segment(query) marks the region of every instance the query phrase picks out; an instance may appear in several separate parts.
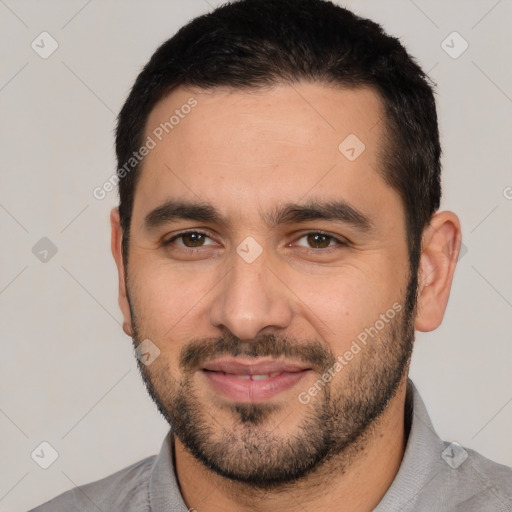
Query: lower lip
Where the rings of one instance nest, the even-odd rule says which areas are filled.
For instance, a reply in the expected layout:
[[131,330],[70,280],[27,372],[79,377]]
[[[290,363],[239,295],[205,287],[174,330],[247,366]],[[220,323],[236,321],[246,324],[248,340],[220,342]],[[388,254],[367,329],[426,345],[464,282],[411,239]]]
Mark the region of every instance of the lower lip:
[[221,372],[202,370],[201,373],[207,378],[209,382],[216,391],[222,395],[236,402],[256,403],[265,401],[291,388],[301,380],[310,371],[306,370],[297,372],[284,372],[278,375],[261,380],[251,380],[241,379],[229,374]]

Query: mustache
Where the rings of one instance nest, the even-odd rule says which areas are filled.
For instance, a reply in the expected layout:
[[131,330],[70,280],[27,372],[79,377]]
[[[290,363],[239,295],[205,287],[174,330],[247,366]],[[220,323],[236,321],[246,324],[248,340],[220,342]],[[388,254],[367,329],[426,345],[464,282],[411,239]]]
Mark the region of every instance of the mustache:
[[318,371],[323,372],[333,365],[336,360],[332,352],[317,340],[306,342],[298,342],[285,337],[278,337],[272,334],[261,336],[252,341],[243,341],[230,333],[220,338],[196,340],[191,341],[180,353],[180,366],[185,371],[195,371],[209,361],[220,356],[229,356],[233,357],[242,356],[254,358],[258,357],[287,358],[296,360],[309,365]]

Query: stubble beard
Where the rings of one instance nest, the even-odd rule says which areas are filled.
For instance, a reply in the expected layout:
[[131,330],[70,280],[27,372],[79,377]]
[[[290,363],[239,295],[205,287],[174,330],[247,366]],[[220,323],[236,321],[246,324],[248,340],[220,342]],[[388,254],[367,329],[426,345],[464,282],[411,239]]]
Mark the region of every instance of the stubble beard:
[[[390,320],[389,324],[364,346],[351,362],[332,378],[310,403],[302,405],[298,413],[301,417],[293,431],[284,436],[277,433],[278,424],[274,419],[282,410],[282,406],[273,403],[231,404],[223,406],[223,416],[229,411],[231,419],[230,424],[221,424],[215,417],[216,411],[201,399],[194,373],[185,369],[179,376],[173,375],[165,361],[156,361],[150,366],[145,366],[139,359],[138,366],[149,394],[183,446],[208,469],[225,478],[260,490],[272,490],[300,481],[335,458],[338,470],[343,471],[368,437],[377,421],[395,395],[408,370],[414,341],[414,319],[416,306],[414,282],[409,284],[401,314]],[[335,357],[324,344],[314,340],[291,344],[287,339],[266,335],[248,344],[229,334],[217,340],[196,340],[184,346],[179,360],[186,366],[187,357],[220,355],[271,356],[294,355],[304,359],[315,359],[323,368],[318,374],[318,378],[335,364]],[[144,338],[139,331],[136,313],[130,298],[134,347],[138,346]]]

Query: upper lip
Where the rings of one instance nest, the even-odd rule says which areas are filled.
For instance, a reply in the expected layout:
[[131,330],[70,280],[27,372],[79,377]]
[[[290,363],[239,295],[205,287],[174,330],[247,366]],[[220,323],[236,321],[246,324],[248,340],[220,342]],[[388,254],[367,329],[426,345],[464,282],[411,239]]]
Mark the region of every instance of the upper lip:
[[237,375],[260,375],[280,372],[298,372],[311,369],[303,364],[295,362],[279,360],[262,360],[246,359],[239,357],[237,358],[221,359],[209,362],[204,365],[202,369],[205,370],[220,372]]

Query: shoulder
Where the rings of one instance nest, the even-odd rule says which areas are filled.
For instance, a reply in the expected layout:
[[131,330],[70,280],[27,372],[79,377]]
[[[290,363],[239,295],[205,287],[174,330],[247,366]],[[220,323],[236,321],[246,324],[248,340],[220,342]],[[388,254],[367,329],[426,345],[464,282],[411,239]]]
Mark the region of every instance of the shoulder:
[[[469,448],[465,448],[468,455],[466,460],[461,464],[460,468],[454,469],[450,468],[449,474],[455,474],[454,483],[466,490],[465,497],[460,504],[462,510],[481,510],[484,505],[488,507],[492,504],[492,510],[499,511],[508,512],[512,511],[512,468],[497,463],[488,459],[479,453]],[[448,447],[450,443],[445,443]]]
[[380,512],[392,512],[399,510],[406,512],[429,512],[441,510],[448,512],[480,512],[484,511],[503,512],[512,512],[512,468],[496,463],[477,452],[454,442],[443,441],[434,429],[425,405],[413,383],[409,379],[405,406],[406,414],[406,422],[410,427],[407,443],[402,462],[394,481],[376,510]]
[[133,464],[119,471],[100,480],[74,488],[31,510],[30,512],[82,512],[102,510],[125,512],[131,510],[142,512],[149,511],[149,476],[156,456],[152,456]]

